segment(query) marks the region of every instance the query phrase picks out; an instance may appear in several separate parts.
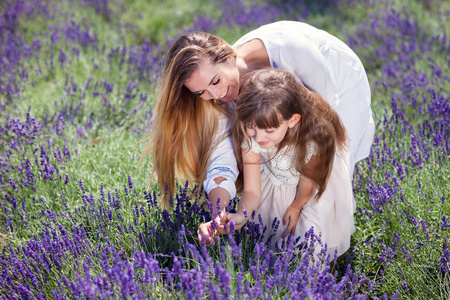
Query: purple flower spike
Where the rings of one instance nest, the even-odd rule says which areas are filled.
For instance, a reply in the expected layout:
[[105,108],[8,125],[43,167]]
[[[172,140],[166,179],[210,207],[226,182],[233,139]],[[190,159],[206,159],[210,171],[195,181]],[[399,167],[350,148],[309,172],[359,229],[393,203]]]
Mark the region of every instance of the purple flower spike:
[[60,52],[58,57],[58,61],[59,61],[61,67],[63,67],[65,62],[67,61],[67,57],[64,51],[60,48]]
[[133,189],[133,184],[131,178],[131,176],[130,175],[126,176],[128,177],[128,185],[130,189]]
[[17,186],[15,182],[13,181],[15,180],[9,179],[9,183],[11,187],[15,190],[17,190]]

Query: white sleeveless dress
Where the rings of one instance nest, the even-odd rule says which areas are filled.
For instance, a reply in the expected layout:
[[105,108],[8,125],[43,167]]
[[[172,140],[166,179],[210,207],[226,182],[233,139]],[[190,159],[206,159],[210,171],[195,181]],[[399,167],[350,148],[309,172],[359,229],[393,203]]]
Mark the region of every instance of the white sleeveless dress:
[[[352,189],[349,170],[350,166],[349,151],[341,150],[336,152],[332,169],[326,188],[319,200],[312,197],[303,207],[295,229],[295,236],[304,239],[305,233],[313,227],[316,235],[321,234],[321,241],[327,244],[329,254],[333,257],[336,249],[338,257],[349,248],[351,235],[354,231]],[[262,194],[261,203],[256,213],[255,223],[261,219],[267,230],[264,236],[264,242],[274,233],[271,241],[281,244],[282,236],[286,228],[282,223],[285,212],[296,196],[297,188],[301,175],[295,168],[292,161],[293,153],[285,147],[274,157],[277,150],[275,146],[270,149],[262,149],[253,138],[250,152],[260,153],[262,166],[261,179]],[[315,143],[309,143],[307,161],[314,155]],[[275,234],[272,229],[272,225],[275,219],[279,221],[279,226]],[[316,247],[316,252],[320,251],[321,247]]]

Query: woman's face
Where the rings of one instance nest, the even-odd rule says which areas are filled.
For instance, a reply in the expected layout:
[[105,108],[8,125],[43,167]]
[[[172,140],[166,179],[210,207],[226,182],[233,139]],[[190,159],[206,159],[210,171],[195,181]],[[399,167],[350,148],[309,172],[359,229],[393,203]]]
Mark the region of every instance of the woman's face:
[[232,102],[237,98],[239,90],[239,73],[236,64],[236,59],[233,57],[229,57],[225,62],[216,64],[212,63],[210,59],[204,59],[200,64],[198,69],[193,72],[190,78],[185,81],[184,85],[193,93],[205,100],[218,99],[227,102]]

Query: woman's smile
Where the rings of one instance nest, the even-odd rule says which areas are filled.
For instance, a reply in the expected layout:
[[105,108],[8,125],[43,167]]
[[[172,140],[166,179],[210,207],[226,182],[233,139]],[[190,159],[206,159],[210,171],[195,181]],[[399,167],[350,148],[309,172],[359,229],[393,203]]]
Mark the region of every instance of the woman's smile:
[[225,94],[223,94],[218,98],[222,100],[227,96],[229,90],[229,86],[228,86],[224,93]]

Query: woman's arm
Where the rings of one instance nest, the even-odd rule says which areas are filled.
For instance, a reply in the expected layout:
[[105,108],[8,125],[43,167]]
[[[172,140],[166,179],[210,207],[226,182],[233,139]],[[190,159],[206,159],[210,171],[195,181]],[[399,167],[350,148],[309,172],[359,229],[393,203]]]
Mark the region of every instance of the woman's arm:
[[226,117],[222,117],[219,121],[218,131],[216,135],[216,143],[218,143],[217,147],[213,153],[211,159],[211,161],[207,169],[206,179],[203,183],[204,189],[208,196],[208,200],[213,204],[214,211],[210,212],[214,216],[218,215],[217,206],[217,200],[220,199],[220,203],[221,211],[224,211],[229,204],[231,198],[236,197],[236,190],[235,183],[237,176],[239,173],[236,160],[234,153],[234,149],[231,137],[223,137],[229,130],[230,125]]

